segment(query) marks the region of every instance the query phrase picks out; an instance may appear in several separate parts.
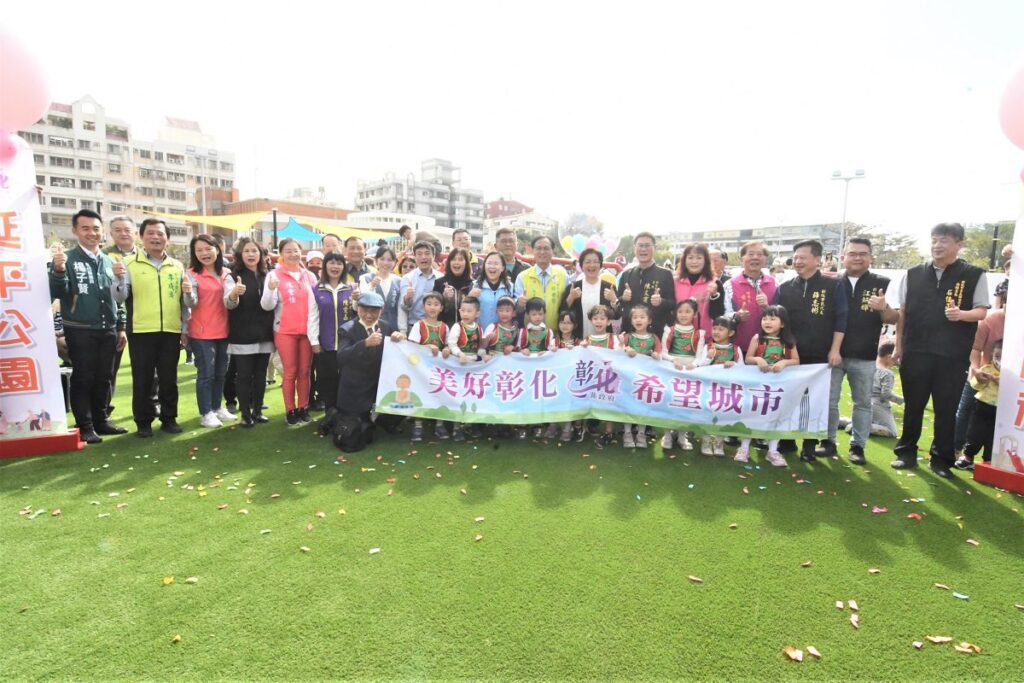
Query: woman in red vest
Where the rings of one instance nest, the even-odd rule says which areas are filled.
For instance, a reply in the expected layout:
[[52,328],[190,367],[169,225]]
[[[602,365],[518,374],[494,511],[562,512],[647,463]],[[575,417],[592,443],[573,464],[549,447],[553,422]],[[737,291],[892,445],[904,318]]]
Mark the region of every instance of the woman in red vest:
[[705,338],[710,339],[713,320],[724,313],[724,300],[712,272],[710,256],[706,245],[702,243],[694,243],[686,246],[678,262],[675,277],[675,299],[676,303],[691,299],[697,300],[700,317],[700,329],[704,331]]
[[261,303],[264,310],[274,310],[274,341],[283,365],[282,388],[286,410],[286,420],[289,425],[312,422],[308,409],[312,355],[320,352],[319,337],[319,316],[312,289],[316,284],[316,278],[301,265],[301,250],[296,240],[287,237],[279,243],[279,265],[268,273]]

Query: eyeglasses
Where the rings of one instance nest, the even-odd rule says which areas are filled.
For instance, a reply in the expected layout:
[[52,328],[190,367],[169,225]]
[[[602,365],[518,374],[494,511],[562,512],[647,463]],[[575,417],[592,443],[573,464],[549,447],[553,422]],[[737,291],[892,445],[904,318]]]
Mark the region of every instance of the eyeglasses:
[[847,258],[867,258],[871,256],[871,252],[847,252],[846,255]]

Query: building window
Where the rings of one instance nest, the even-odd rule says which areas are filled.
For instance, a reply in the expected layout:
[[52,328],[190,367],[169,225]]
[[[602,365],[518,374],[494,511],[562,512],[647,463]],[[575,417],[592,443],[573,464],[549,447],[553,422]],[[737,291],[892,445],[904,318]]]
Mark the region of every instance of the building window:
[[50,159],[50,165],[52,166],[66,168],[74,168],[74,159],[61,157],[51,156]]
[[74,140],[70,138],[52,135],[48,137],[50,146],[69,148],[74,148]]
[[73,127],[73,120],[68,117],[63,117],[51,114],[47,118],[47,122],[52,126],[70,129]]
[[76,199],[63,197],[52,196],[49,200],[50,207],[68,208],[72,209],[76,208],[77,204]]
[[45,176],[43,175],[36,175],[36,184],[40,186],[44,186],[45,184]]
[[182,155],[178,155],[167,153],[166,158],[167,163],[179,165],[184,165],[184,158]]
[[84,130],[91,131],[96,131],[96,125],[94,121],[84,120],[83,125]]
[[37,165],[42,165],[45,163],[45,159],[44,155],[40,154],[33,154],[34,163]]
[[94,181],[88,180],[82,179],[84,180],[79,180],[79,187],[82,189],[94,189]]
[[119,193],[123,191],[123,185],[120,183],[109,183],[109,191]]
[[141,166],[138,170],[139,177],[146,178],[151,178],[153,173],[152,169],[146,168]]
[[220,164],[220,170],[223,171],[229,171],[227,172],[233,171],[233,164],[229,162],[225,162],[221,161]]
[[137,189],[142,196],[152,197],[154,193],[154,189],[150,187],[141,187]]
[[163,188],[157,188],[155,191],[155,196],[158,198],[166,198],[166,190]]
[[21,137],[31,144],[43,144],[44,140],[42,134],[31,132],[23,131],[18,133]]
[[122,165],[118,163],[109,163],[107,167],[108,172],[118,174],[122,173]]
[[120,145],[107,143],[107,153],[112,154],[121,155],[121,149]]
[[125,212],[125,205],[118,203],[110,203],[109,205],[111,212],[116,213]]
[[77,140],[79,149],[91,149],[92,145],[91,141],[87,140]]
[[81,170],[92,170],[92,161],[90,160],[78,159],[78,168]]
[[72,215],[53,214],[49,214],[50,219],[49,224],[53,225],[66,226],[71,226]]
[[180,182],[185,182],[186,178],[185,174],[174,172],[168,171],[166,174],[167,179],[171,181]]
[[141,150],[137,150],[139,157],[145,159],[151,159],[152,155],[150,150],[142,149]]
[[164,156],[163,152],[157,151],[156,150],[153,154],[154,160],[159,161],[163,161],[164,157]]
[[92,200],[81,200],[81,208],[96,211],[96,202]]
[[172,190],[167,190],[167,198],[172,200],[179,201],[185,201],[186,197],[186,193],[184,191]]

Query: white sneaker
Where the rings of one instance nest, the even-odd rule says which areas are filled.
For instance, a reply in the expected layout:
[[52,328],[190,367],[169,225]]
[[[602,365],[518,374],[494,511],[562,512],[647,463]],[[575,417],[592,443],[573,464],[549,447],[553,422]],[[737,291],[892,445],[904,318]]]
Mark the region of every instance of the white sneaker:
[[681,449],[688,451],[692,451],[694,447],[692,443],[689,439],[686,431],[679,431],[678,433],[677,442]]
[[769,451],[766,458],[771,465],[778,467],[786,467],[787,464],[783,456],[777,451]]
[[711,436],[706,435],[701,438],[701,454],[706,456],[710,456],[714,455],[712,442],[711,441]]
[[623,447],[631,449],[636,447],[632,430],[632,426],[630,425],[624,430],[623,435]]
[[222,427],[223,425],[215,413],[211,411],[203,416],[201,420],[201,426],[207,428],[213,428]]
[[724,437],[713,437],[713,451],[715,456],[720,457],[725,457],[724,442]]
[[544,434],[544,438],[551,440],[555,438],[558,433],[559,429],[559,425],[556,423],[551,423],[547,428]]
[[661,446],[663,450],[668,450],[672,449],[673,445],[674,430],[667,430],[663,436],[661,440]]
[[226,408],[222,406],[214,413],[217,419],[218,419],[222,422],[228,422],[232,421],[237,420],[237,416],[229,412]]
[[749,462],[749,448],[746,446],[741,446],[737,450],[734,456],[734,459],[736,462],[745,463]]

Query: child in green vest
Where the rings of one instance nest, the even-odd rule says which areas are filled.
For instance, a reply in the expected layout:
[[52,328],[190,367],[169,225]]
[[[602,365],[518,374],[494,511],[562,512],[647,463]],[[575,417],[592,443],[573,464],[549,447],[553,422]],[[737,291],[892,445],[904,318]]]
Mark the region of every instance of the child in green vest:
[[[447,339],[449,332],[447,325],[438,318],[444,306],[441,294],[437,292],[432,291],[425,294],[422,299],[424,317],[412,325],[408,337],[408,341],[429,347],[434,358],[440,353],[443,358],[448,358],[451,352],[447,345]],[[423,440],[424,428],[423,419],[416,418],[413,423],[411,442],[419,442]],[[439,420],[435,424],[434,435],[439,439],[444,440],[449,438],[449,433],[444,422]]]
[[515,319],[516,309],[515,300],[510,297],[501,297],[496,305],[497,322],[490,325],[484,333],[484,347],[489,353],[507,355],[518,349],[518,340],[520,333],[520,329]]
[[[632,358],[638,355],[645,355],[660,361],[662,353],[661,341],[650,329],[652,317],[650,308],[644,304],[636,304],[630,312],[630,321],[634,331],[627,333],[622,333],[621,338],[622,345],[628,357]],[[645,424],[626,424],[623,435],[623,448],[646,448],[648,444]],[[636,427],[636,435],[632,432]]]
[[[591,323],[592,333],[580,343],[583,347],[591,346],[595,348],[614,349],[619,349],[619,338],[609,330],[612,318],[612,309],[608,306],[601,303],[592,307],[587,315]],[[598,449],[602,449],[609,445],[613,442],[614,427],[612,423],[605,421],[603,433],[597,439],[595,444]]]
[[[479,300],[474,297],[467,296],[461,302],[459,308],[460,321],[452,326],[448,335],[448,345],[451,352],[463,364],[476,360],[487,361],[490,357],[484,345],[484,335],[477,321],[479,314]],[[464,425],[454,423],[452,437],[456,441],[464,441],[466,438]]]
[[[666,327],[663,337],[662,346],[667,356],[672,360],[674,368],[678,371],[690,370],[707,364],[704,331],[701,327],[699,304],[695,299],[689,298],[678,303],[675,310],[676,320],[674,325]],[[678,441],[679,447],[684,450],[693,450],[693,445],[686,431],[669,429],[664,434],[661,443],[663,450],[671,450],[674,440]]]
[[[577,323],[574,311],[564,309],[558,313],[558,333],[555,339],[553,350],[575,348],[580,342],[579,336],[580,327]],[[583,429],[582,424],[576,425],[570,421],[561,424],[560,438],[561,442],[569,442],[573,439],[574,428]],[[550,423],[544,437],[552,440],[558,433],[559,423]]]
[[[754,336],[751,340],[746,356],[746,363],[758,366],[761,371],[779,373],[786,367],[800,364],[795,337],[789,325],[788,314],[784,306],[773,305],[764,309],[761,321],[762,333]],[[775,467],[786,467],[787,463],[778,450],[779,439],[768,440],[767,461]],[[742,442],[734,457],[737,462],[748,463],[751,439],[745,438]]]
[[[546,321],[546,304],[543,298],[535,297],[528,300],[525,307],[525,315],[526,323],[519,336],[518,346],[524,355],[529,356],[536,354],[540,355],[547,351],[555,349],[555,338]],[[541,438],[544,434],[544,427],[537,424],[533,429],[533,438]],[[518,435],[521,440],[526,438],[526,428],[521,428]]]

